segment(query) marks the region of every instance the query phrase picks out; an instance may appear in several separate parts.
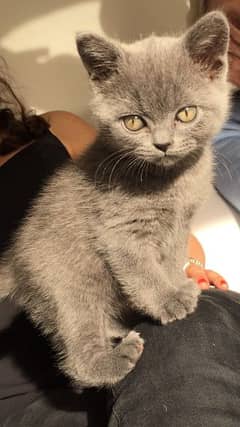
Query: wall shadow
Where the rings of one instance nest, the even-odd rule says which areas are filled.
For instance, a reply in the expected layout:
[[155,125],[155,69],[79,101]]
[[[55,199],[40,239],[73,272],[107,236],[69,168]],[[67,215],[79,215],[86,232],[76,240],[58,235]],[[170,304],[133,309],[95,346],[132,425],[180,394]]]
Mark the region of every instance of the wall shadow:
[[79,58],[72,55],[60,55],[47,59],[43,62],[38,59],[48,56],[48,48],[25,51],[16,53],[1,48],[0,54],[6,59],[13,82],[16,92],[22,97],[27,106],[35,106],[40,110],[44,111],[51,110],[66,110],[81,114],[86,117],[89,116],[88,105],[90,96],[87,75]]
[[[35,106],[37,110],[44,111],[58,109],[66,110],[78,113],[88,119],[89,113],[88,107],[89,99],[89,91],[87,79],[87,75],[83,68],[80,58],[71,54],[64,54],[52,57],[49,56],[48,45],[41,48],[15,52],[5,48],[1,44],[1,39],[10,32],[34,19],[68,7],[87,2],[91,2],[94,0],[43,0],[39,2],[28,0],[22,0],[20,5],[16,6],[16,0],[10,0],[4,4],[4,13],[1,17],[0,22],[0,55],[6,60],[16,91],[24,100],[27,106]],[[73,29],[72,40],[74,46],[75,31]]]
[[95,1],[93,0],[43,0],[39,1],[25,0],[21,0],[20,5],[16,5],[16,0],[9,0],[6,2],[4,2],[4,9],[3,6],[1,12],[5,12],[1,15],[0,36],[1,37],[18,26],[42,15],[45,15],[54,11],[57,10],[63,9],[72,5],[76,5],[82,3]]

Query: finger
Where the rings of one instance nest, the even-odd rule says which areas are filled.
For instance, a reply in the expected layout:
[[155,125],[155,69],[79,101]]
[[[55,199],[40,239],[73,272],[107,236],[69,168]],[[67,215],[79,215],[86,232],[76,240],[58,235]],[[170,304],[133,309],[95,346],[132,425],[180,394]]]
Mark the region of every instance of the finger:
[[206,273],[209,281],[211,285],[215,286],[217,288],[223,290],[227,290],[228,288],[228,284],[224,277],[220,275],[214,271],[210,270],[205,270]]
[[195,280],[198,285],[200,289],[204,290],[209,289],[210,285],[210,284],[206,275],[202,275],[203,274],[199,275],[199,276],[195,278]]
[[198,266],[193,264],[190,264],[186,270],[185,269],[186,276],[194,280],[198,285],[200,289],[204,290],[209,289],[210,284],[206,272],[205,274],[205,270]]
[[204,270],[202,269],[193,269],[191,274],[191,278],[198,284],[199,288],[203,290],[205,289],[209,289],[210,285],[208,278]]

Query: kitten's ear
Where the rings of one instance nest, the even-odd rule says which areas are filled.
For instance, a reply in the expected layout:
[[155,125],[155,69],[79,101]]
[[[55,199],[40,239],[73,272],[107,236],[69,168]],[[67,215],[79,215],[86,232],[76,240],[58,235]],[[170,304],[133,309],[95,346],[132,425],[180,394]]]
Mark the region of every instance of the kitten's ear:
[[202,69],[206,72],[211,79],[218,77],[227,67],[227,55],[229,40],[229,27],[228,22],[224,14],[219,11],[215,11],[206,14],[195,23],[188,31],[184,37],[184,44],[193,62],[198,63]]
[[118,68],[118,64],[121,57],[121,53],[120,49],[111,42],[97,35],[89,33],[79,33],[76,40],[78,52],[89,75],[92,80],[99,80],[99,81],[108,79]]

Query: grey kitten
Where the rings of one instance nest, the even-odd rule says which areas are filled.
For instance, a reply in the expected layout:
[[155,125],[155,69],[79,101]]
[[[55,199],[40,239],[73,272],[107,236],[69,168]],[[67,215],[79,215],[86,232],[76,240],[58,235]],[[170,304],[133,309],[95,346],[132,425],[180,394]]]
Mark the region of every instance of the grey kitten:
[[58,350],[62,369],[77,383],[84,386],[109,386],[124,378],[134,367],[143,350],[143,340],[134,329],[134,313],[146,315],[164,324],[184,317],[196,308],[199,291],[197,285],[184,277],[183,268],[191,217],[207,195],[212,180],[212,159],[210,141],[220,129],[228,111],[227,56],[229,29],[225,17],[219,12],[213,12],[203,17],[181,37],[150,37],[130,45],[121,45],[92,34],[80,34],[77,40],[78,51],[89,74],[94,94],[93,109],[99,120],[99,135],[95,142],[77,164],[69,162],[50,179],[21,228],[11,248],[2,259],[0,269],[1,297],[9,295],[30,314],[34,322],[52,339]]

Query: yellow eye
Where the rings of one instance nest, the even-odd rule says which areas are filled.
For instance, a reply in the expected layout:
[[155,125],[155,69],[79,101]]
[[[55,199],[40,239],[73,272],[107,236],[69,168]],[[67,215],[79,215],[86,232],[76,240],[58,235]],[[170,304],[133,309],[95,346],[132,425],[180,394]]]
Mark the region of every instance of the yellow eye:
[[193,106],[189,106],[182,109],[176,114],[176,120],[180,121],[184,123],[187,123],[192,121],[196,118],[197,112],[197,107]]
[[141,130],[142,128],[146,126],[145,121],[139,116],[135,115],[131,115],[123,118],[123,122],[125,127],[129,130],[134,132],[137,131]]

